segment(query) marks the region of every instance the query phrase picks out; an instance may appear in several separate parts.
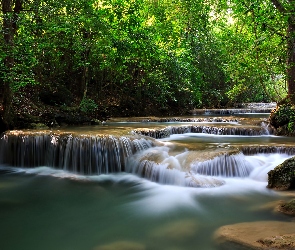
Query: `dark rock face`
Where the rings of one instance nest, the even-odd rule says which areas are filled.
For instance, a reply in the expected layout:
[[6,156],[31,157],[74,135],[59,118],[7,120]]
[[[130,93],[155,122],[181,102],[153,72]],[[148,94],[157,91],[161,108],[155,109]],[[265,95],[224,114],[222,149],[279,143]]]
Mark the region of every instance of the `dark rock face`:
[[278,190],[287,190],[295,188],[295,157],[291,157],[293,158],[288,159],[281,164],[276,167],[275,169],[268,172],[268,188],[272,188]]

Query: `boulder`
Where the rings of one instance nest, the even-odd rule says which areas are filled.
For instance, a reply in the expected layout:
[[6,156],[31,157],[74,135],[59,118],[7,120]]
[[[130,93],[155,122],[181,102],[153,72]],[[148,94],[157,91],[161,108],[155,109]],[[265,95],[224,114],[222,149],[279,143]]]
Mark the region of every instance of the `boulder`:
[[276,167],[272,170],[268,172],[268,186],[266,187],[281,191],[286,190],[293,189],[295,186],[295,157],[293,157],[288,159],[281,164]]
[[223,226],[216,231],[214,237],[215,242],[217,245],[218,249],[245,250],[255,250],[274,249],[295,250],[295,222],[265,221],[259,221],[257,222],[249,222]]

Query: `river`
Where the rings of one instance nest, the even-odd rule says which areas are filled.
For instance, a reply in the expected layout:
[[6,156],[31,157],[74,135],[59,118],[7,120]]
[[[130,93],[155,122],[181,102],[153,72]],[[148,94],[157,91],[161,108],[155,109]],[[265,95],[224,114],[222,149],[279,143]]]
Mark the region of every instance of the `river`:
[[[49,131],[12,131],[2,135],[0,159],[0,235],[1,249],[10,250],[25,249],[60,250],[145,249],[218,249],[213,240],[214,232],[221,226],[234,223],[267,220],[289,221],[289,217],[273,212],[273,203],[289,198],[286,194],[267,189],[267,172],[286,159],[295,155],[295,139],[291,138],[273,136],[264,123],[265,114],[247,114],[223,115],[218,122],[214,116],[208,122],[208,116],[183,117],[176,119],[157,120],[153,118],[116,119],[108,121],[104,125],[61,128]],[[158,137],[154,139],[142,134]]]

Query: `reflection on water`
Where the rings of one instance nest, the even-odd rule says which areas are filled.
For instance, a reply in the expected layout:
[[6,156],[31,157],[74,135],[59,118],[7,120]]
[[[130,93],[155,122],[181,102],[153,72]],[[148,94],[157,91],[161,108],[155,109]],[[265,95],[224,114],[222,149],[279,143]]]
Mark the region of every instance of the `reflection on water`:
[[[0,221],[1,249],[9,250],[24,249],[60,250],[145,249],[205,249],[211,250],[216,249],[212,237],[215,230],[224,225],[241,222],[265,220],[289,220],[289,218],[273,212],[273,204],[287,197],[266,188],[267,172],[292,155],[276,153],[243,155],[241,147],[295,146],[294,138],[278,137],[269,135],[259,136],[227,136],[193,133],[184,133],[157,140],[156,146],[127,155],[131,158],[127,163],[126,172],[96,175],[81,175],[61,169],[55,169],[48,166],[41,166],[34,168],[0,166]],[[163,122],[154,123],[118,121],[113,120],[102,126],[71,128],[62,128],[58,131],[89,135],[110,134],[118,136],[127,136],[134,128],[163,128],[172,124]],[[215,178],[220,184],[205,188],[201,185],[196,188],[188,187],[184,184],[190,178],[194,178],[200,182],[201,178]],[[237,124],[214,124],[214,126],[243,126],[260,121],[261,115],[258,120],[248,117]],[[165,173],[173,171],[173,178],[184,185],[173,185]],[[232,172],[222,172],[231,165]],[[246,169],[243,173],[233,174],[242,168]],[[184,125],[180,122],[174,123],[179,126]]]

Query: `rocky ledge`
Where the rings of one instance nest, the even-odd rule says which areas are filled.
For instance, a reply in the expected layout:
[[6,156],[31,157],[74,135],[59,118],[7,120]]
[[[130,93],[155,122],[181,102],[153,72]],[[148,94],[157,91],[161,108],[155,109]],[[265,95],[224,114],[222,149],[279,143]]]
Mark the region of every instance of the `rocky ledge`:
[[217,245],[218,249],[245,250],[255,250],[274,249],[295,250],[295,222],[265,221],[259,221],[257,222],[252,222],[240,223],[231,225],[227,225],[220,228],[215,232],[214,238]]

